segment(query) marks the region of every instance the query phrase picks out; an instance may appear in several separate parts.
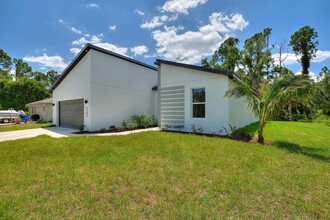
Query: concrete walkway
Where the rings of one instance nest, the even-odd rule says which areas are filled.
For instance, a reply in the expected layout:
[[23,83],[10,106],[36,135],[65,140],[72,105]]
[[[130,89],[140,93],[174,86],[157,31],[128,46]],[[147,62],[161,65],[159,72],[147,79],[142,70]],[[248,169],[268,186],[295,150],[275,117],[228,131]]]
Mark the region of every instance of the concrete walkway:
[[48,128],[43,128],[31,129],[15,131],[4,132],[0,132],[0,142],[12,140],[13,140],[36,137],[42,135],[48,135],[54,138],[59,138],[73,136],[105,136],[124,135],[128,135],[128,134],[144,132],[149,131],[158,131],[161,129],[157,128],[140,129],[138,130],[128,131],[115,133],[111,133],[89,134],[73,134],[73,132],[78,132],[78,130],[77,129],[73,129],[60,127],[50,127]]

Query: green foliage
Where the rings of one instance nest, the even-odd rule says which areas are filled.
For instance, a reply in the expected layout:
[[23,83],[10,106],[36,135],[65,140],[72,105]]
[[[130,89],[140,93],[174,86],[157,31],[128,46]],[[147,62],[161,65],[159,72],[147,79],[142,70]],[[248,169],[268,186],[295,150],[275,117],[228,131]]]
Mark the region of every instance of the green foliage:
[[47,83],[43,82],[36,81],[27,77],[21,77],[15,81],[4,79],[0,80],[0,105],[2,109],[8,109],[12,108],[16,110],[26,110],[26,104],[32,102],[44,99],[49,97],[50,95],[47,90]]
[[133,115],[131,118],[131,120],[133,120],[137,123],[137,127],[141,127],[146,128],[152,126],[153,122],[153,120],[152,116],[146,114],[143,114],[139,115]]
[[47,75],[41,72],[35,71],[36,72],[32,72],[30,75],[30,78],[40,82],[44,82],[48,84],[48,79]]
[[107,131],[107,129],[106,128],[102,128],[98,130],[102,133],[108,132]]
[[57,80],[60,76],[60,75],[57,71],[53,70],[51,70],[46,73],[48,74],[46,74],[50,85],[53,85]]
[[260,143],[264,143],[263,130],[265,125],[265,121],[269,119],[279,111],[284,97],[291,93],[296,91],[309,85],[311,81],[306,77],[301,77],[288,74],[289,75],[272,76],[273,79],[268,79],[270,73],[269,70],[269,66],[273,64],[273,60],[269,45],[269,38],[271,33],[271,29],[267,28],[262,33],[258,33],[245,41],[244,48],[242,52],[242,57],[241,64],[243,68],[240,73],[240,80],[237,80],[236,84],[225,95],[229,97],[233,96],[237,98],[242,97],[246,98],[251,108],[259,118],[259,123],[258,140]]
[[15,75],[16,79],[20,78],[24,76],[30,76],[32,72],[32,68],[25,62],[21,59],[18,59],[14,58],[13,62],[15,65]]
[[129,127],[128,126],[125,120],[123,120],[121,124],[120,129],[125,130]]
[[211,60],[208,63],[207,59],[203,59],[201,64],[205,67],[219,69],[225,70],[233,72],[238,65],[240,58],[240,52],[238,48],[237,49],[237,45],[240,41],[236,38],[230,37],[226,39],[214,53]]
[[137,121],[131,118],[129,119],[128,119],[127,123],[127,127],[130,129],[135,129],[139,126],[138,125]]
[[309,72],[310,63],[312,58],[316,56],[318,41],[315,40],[318,36],[317,32],[312,28],[309,26],[304,26],[293,34],[291,37],[290,44],[291,45],[293,50],[296,55],[301,57],[301,58],[297,60],[301,63],[302,67],[302,73],[304,74],[308,74]]
[[12,61],[11,57],[2,49],[0,47],[0,79],[3,78],[11,79],[12,77],[9,73],[11,69]]
[[330,71],[327,67],[323,67],[318,77],[318,82],[314,84],[312,94],[313,92],[312,106],[313,104],[314,113],[323,114],[330,116]]
[[117,131],[118,130],[116,126],[114,125],[110,125],[112,126],[109,126],[108,130],[111,131]]
[[204,130],[202,127],[197,127],[196,124],[191,124],[191,129],[194,134],[202,134]]
[[83,132],[86,126],[86,125],[83,124],[78,127],[78,128],[80,132]]

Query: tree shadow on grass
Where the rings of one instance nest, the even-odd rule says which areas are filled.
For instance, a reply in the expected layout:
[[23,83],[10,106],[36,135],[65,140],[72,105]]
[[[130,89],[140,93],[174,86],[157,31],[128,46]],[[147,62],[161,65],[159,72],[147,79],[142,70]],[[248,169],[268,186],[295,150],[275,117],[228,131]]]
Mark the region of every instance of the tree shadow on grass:
[[330,157],[323,155],[324,154],[326,150],[323,148],[319,148],[300,146],[300,145],[284,141],[275,141],[273,145],[278,148],[281,149],[285,150],[291,153],[294,153],[303,155],[316,159],[326,162],[330,162]]

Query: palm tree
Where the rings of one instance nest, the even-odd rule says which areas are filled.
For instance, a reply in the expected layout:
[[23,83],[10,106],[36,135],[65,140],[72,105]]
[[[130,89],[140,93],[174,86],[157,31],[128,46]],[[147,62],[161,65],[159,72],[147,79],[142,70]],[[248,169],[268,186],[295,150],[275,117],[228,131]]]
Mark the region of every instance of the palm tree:
[[226,97],[232,97],[232,96],[236,98],[245,97],[248,102],[248,105],[259,118],[258,142],[264,144],[263,130],[265,126],[265,122],[279,110],[281,106],[281,99],[291,93],[301,88],[305,88],[306,86],[310,85],[310,79],[306,76],[294,76],[276,77],[270,80],[262,78],[257,88],[252,82],[253,82],[248,75],[242,74],[241,78],[236,80],[237,81],[233,87],[233,88],[226,92]]

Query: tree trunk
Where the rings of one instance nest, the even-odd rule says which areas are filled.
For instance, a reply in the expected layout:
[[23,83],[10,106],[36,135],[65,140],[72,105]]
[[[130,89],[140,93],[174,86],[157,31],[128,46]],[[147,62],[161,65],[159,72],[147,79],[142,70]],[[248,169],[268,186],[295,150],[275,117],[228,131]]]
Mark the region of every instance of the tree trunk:
[[288,109],[289,115],[289,120],[292,121],[293,121],[292,108],[292,106],[293,108],[292,103],[289,103]]
[[264,144],[263,130],[265,125],[265,122],[262,120],[260,120],[258,134],[258,143]]

